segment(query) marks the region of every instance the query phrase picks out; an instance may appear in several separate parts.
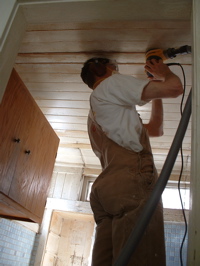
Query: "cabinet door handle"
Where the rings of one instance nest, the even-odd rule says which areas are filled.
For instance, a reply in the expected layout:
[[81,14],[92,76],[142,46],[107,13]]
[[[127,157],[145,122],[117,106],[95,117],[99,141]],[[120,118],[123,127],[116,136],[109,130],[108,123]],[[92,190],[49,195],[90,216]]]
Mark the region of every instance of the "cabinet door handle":
[[25,154],[29,154],[28,155],[32,152],[29,150],[25,150]]
[[14,142],[19,143],[20,143],[20,139],[18,138],[14,138]]

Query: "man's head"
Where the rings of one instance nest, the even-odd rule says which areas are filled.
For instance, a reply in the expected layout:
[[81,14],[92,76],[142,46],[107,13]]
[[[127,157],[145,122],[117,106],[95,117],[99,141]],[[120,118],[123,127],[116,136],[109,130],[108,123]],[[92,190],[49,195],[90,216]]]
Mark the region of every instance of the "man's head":
[[81,77],[84,83],[86,84],[92,89],[96,80],[98,77],[102,77],[106,75],[109,69],[112,71],[116,70],[117,72],[118,68],[116,62],[113,60],[112,60],[105,58],[104,58],[95,57],[90,59],[85,62],[81,72]]

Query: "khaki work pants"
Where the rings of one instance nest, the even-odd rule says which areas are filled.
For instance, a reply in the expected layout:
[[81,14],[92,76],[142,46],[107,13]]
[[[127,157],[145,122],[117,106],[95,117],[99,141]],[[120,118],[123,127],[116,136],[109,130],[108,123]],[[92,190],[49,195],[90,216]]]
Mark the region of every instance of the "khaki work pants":
[[[144,130],[141,138],[141,142],[144,148],[142,152],[137,153],[126,149],[118,145],[104,135],[100,127],[93,121],[88,119],[88,131],[93,149],[99,158],[102,164],[103,170],[94,183],[92,189],[90,199],[91,207],[94,213],[94,217],[97,225],[95,241],[93,249],[92,266],[111,266],[115,262],[134,227],[140,214],[143,210],[144,205],[153,189],[157,179],[157,173],[154,164],[148,138]],[[157,207],[145,232],[127,266],[165,266],[165,246],[164,237],[163,214],[162,203],[160,202]]]

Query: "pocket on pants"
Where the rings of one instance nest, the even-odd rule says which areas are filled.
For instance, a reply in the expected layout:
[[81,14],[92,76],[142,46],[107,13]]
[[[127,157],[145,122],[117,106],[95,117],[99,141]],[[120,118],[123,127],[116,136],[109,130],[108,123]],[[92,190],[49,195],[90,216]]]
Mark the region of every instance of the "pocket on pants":
[[130,173],[129,168],[124,168],[126,169],[119,170],[114,173],[108,173],[104,176],[99,184],[98,189],[97,187],[99,201],[106,212],[112,215],[119,215],[126,211],[126,209],[133,209],[139,206],[141,201],[144,197],[144,187],[142,179],[139,173]]

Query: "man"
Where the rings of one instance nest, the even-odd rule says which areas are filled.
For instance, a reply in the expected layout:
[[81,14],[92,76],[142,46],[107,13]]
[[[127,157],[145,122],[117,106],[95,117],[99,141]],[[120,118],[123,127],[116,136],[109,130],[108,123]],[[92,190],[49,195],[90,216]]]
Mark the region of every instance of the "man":
[[[92,266],[110,266],[115,262],[127,240],[133,228],[137,221],[139,214],[143,211],[143,207],[153,189],[157,179],[157,175],[149,142],[149,136],[161,136],[163,133],[163,117],[162,98],[178,97],[183,91],[182,85],[180,79],[160,60],[155,60],[147,61],[144,69],[152,75],[151,81],[139,80],[131,76],[123,75],[117,72],[117,66],[113,61],[106,58],[93,58],[85,62],[82,69],[81,76],[83,80],[93,91],[90,98],[91,109],[88,118],[88,132],[93,150],[100,160],[102,167],[102,172],[98,177],[94,183],[91,192],[90,201],[97,227],[92,259]],[[165,252],[163,218],[162,209],[162,203],[160,202],[136,250],[132,256],[128,265],[141,266],[165,266]],[[152,108],[151,117],[149,123],[144,125],[136,111],[136,105],[142,105],[152,100]]]

